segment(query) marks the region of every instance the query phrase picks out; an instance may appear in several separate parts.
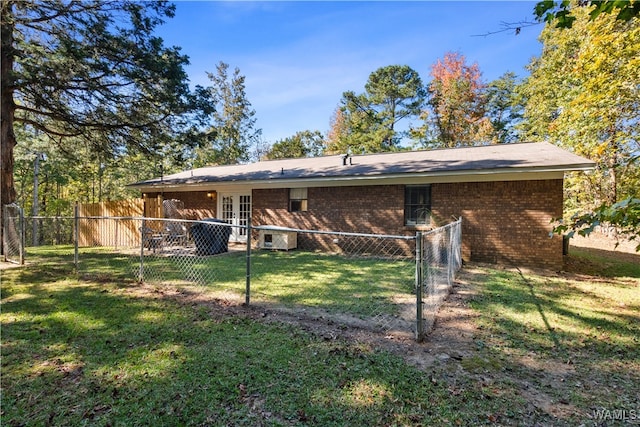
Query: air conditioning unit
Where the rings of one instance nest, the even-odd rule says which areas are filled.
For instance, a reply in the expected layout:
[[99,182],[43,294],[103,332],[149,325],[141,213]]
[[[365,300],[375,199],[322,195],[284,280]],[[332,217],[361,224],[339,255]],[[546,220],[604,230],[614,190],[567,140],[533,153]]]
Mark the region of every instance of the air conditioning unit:
[[276,227],[270,227],[267,229],[259,229],[259,248],[264,249],[284,250],[288,250],[297,248],[297,232],[288,229]]

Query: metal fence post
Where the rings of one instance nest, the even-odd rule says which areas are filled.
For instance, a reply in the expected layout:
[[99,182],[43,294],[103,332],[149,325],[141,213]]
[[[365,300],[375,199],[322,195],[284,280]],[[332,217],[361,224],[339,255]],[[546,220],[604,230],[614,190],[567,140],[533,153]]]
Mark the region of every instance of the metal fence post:
[[77,202],[74,207],[74,265],[77,273],[79,270],[79,237],[80,239],[79,232],[79,206]]
[[20,231],[19,254],[19,261],[20,265],[25,265],[25,245],[26,247],[25,236],[26,232],[25,223],[24,212],[22,208],[19,208],[19,221]]
[[448,255],[447,276],[447,280],[448,286],[452,285],[454,273],[453,258],[453,248],[454,240],[455,222],[449,227]]
[[457,269],[461,268],[462,264],[462,222],[463,220],[461,216],[458,220],[457,224],[456,233],[456,240],[457,244],[456,253],[457,258],[456,259],[456,269]]
[[415,258],[416,265],[415,281],[416,295],[416,342],[422,342],[424,338],[423,311],[423,268],[422,261],[423,263],[422,232],[416,232],[416,260]]
[[138,280],[141,284],[144,280],[144,264],[143,259],[144,261],[144,235],[146,227],[146,220],[143,216],[142,223],[140,229],[140,263],[139,267]]
[[114,248],[116,250],[118,250],[119,232],[119,225],[120,219],[116,217],[114,227],[115,225]]
[[246,260],[246,281],[245,302],[246,306],[250,304],[250,298],[251,276],[251,247],[252,231],[251,216],[249,216],[247,220],[247,237]]

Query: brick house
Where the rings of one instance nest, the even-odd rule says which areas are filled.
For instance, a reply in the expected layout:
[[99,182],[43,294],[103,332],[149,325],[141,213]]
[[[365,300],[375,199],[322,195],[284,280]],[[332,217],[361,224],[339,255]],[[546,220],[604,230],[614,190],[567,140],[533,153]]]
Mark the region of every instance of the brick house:
[[[552,219],[561,217],[563,212],[563,181],[565,172],[591,170],[595,163],[547,143],[522,143],[449,149],[363,155],[344,155],[265,161],[243,165],[205,167],[132,184],[147,198],[179,199],[184,205],[184,216],[191,219],[215,217],[243,225],[250,215],[253,225],[274,225],[302,229],[312,229],[348,232],[406,235],[447,223],[453,218],[463,217],[463,259],[475,261],[554,268],[562,268],[562,240],[559,236],[549,237]],[[232,240],[241,241],[247,236],[233,234]]]

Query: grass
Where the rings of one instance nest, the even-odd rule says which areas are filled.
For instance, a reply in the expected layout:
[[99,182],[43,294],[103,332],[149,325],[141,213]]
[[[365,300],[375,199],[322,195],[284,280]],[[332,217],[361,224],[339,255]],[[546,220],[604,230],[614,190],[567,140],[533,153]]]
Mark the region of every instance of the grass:
[[[415,270],[413,260],[399,259],[346,258],[342,256],[302,251],[283,252],[273,251],[253,251],[251,261],[251,300],[288,306],[304,306],[317,308],[334,313],[345,313],[353,316],[364,317],[381,314],[397,315],[399,310],[395,302],[400,294],[412,300]],[[220,290],[244,296],[246,292],[246,254],[242,251],[215,256],[198,257],[188,256],[149,256],[145,256],[143,274],[148,283],[195,284],[211,290]],[[138,277],[140,254],[126,255],[115,255],[99,248],[83,248],[80,257],[80,270],[83,275],[98,279],[111,271],[119,273],[122,279]],[[33,248],[30,255],[44,258],[52,256],[51,250],[46,248]],[[64,248],[65,253],[71,248]]]
[[[396,354],[367,341],[321,338],[293,325],[267,323],[243,310],[231,310],[211,302],[197,303],[179,293],[169,297],[163,287],[143,287],[114,274],[96,258],[94,275],[79,277],[57,257],[61,254],[53,249],[31,266],[2,271],[2,425],[17,425],[268,425],[364,426],[379,425],[595,425],[594,408],[637,410],[639,402],[637,386],[640,382],[640,268],[613,257],[603,261],[586,252],[574,254],[577,265],[607,271],[599,276],[537,274],[471,265],[461,277],[475,293],[470,302],[478,317],[473,320],[472,351],[421,370],[405,362],[404,353],[428,354],[429,346],[410,345]],[[311,274],[293,297],[313,300],[315,275]],[[126,268],[127,259],[113,261]]]
[[310,252],[263,252],[256,253],[252,260],[252,292],[260,298],[290,306],[301,305],[320,308],[332,312],[346,313],[358,316],[365,316],[373,314],[397,314],[397,308],[393,301],[399,295],[413,296],[415,267],[411,260],[381,260],[361,258],[349,259],[336,255],[329,255]]
[[[604,256],[601,251],[572,248],[572,264],[580,266],[580,270],[558,275],[545,275],[481,268],[473,273],[473,280],[482,291],[472,302],[472,306],[481,316],[477,324],[482,332],[478,337],[478,343],[484,347],[486,365],[478,368],[496,374],[509,369],[510,375],[501,377],[508,380],[501,385],[508,388],[511,381],[513,395],[522,395],[523,385],[544,396],[547,404],[554,405],[568,422],[579,424],[594,414],[597,409],[636,411],[640,404],[638,389],[640,382],[640,262],[640,256],[630,255],[631,260],[625,261],[614,255]],[[591,273],[599,276],[584,276],[585,269]]]
[[2,405],[4,425],[307,425],[362,425],[405,424],[426,416],[421,404],[441,405],[441,410],[426,417],[439,419],[454,413],[448,406],[446,389],[436,385],[426,376],[405,365],[400,357],[368,346],[319,340],[292,327],[264,324],[248,318],[217,316],[204,307],[195,307],[153,294],[140,294],[129,284],[80,281],[71,277],[54,278],[45,270],[33,265],[26,283],[21,269],[3,272],[3,294]]

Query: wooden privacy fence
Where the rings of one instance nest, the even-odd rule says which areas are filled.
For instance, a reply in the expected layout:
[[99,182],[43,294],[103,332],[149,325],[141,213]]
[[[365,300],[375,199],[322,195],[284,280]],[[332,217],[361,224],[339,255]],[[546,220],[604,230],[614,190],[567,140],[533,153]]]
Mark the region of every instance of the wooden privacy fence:
[[143,216],[150,218],[163,218],[164,214],[163,203],[164,199],[162,195],[158,195],[157,197],[149,197],[145,195],[143,199],[142,199],[144,215]]
[[[79,246],[110,246],[119,247],[140,246],[140,217],[154,218],[164,218],[163,198],[160,194],[156,197],[145,197],[141,199],[135,199],[103,202],[78,205],[78,217],[83,218],[79,223],[79,235],[78,242]],[[154,228],[155,223],[149,222],[147,226]],[[117,222],[112,220],[118,218]]]
[[144,215],[144,199],[132,199],[131,200],[109,201],[96,203],[84,204],[78,204],[79,214],[80,217],[88,217],[93,216],[98,217],[102,216],[125,217],[139,217]]
[[[138,246],[140,242],[139,220],[132,218],[138,218],[144,216],[145,201],[141,199],[134,199],[130,200],[112,201],[78,205],[78,216],[84,219],[78,222],[78,246],[106,246],[119,247]],[[119,217],[119,221],[114,221],[112,217]]]

